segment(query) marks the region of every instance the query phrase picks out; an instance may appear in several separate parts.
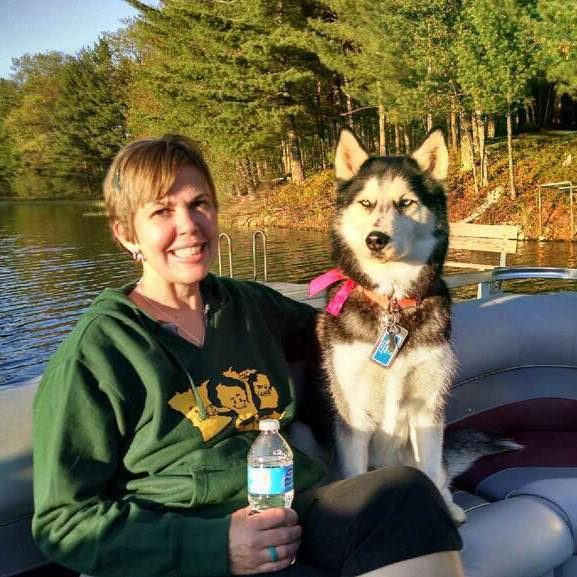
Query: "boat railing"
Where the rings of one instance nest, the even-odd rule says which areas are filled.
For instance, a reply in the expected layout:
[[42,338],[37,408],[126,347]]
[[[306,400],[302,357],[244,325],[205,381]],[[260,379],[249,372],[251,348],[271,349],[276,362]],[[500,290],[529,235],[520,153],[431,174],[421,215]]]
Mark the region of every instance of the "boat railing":
[[472,272],[444,276],[444,279],[450,289],[453,289],[477,284],[477,298],[482,298],[493,294],[497,294],[501,292],[501,284],[503,281],[524,279],[547,279],[570,280],[577,280],[577,269],[567,268],[545,267],[533,267],[518,266],[514,267],[498,267],[488,271]]

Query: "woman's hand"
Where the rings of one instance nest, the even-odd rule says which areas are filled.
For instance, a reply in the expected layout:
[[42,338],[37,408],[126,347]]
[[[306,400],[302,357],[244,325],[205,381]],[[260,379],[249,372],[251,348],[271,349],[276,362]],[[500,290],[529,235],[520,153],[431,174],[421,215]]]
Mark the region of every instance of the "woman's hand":
[[[295,557],[299,546],[302,530],[298,524],[298,515],[291,509],[275,508],[266,510],[257,514],[250,515],[250,506],[236,511],[232,514],[229,532],[229,560],[230,572],[234,575],[248,575],[256,573],[273,572],[288,567]],[[271,553],[268,547],[275,547],[278,559],[275,563],[271,559]]]

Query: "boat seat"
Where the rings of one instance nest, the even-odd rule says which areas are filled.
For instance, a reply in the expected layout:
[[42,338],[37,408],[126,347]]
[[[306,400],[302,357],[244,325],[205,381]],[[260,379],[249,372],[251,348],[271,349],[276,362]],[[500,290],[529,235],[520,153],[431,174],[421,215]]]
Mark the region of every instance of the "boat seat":
[[557,509],[541,499],[526,495],[522,495],[496,502],[491,502],[465,492],[457,491],[454,495],[455,502],[465,509],[468,520],[459,528],[463,541],[462,557],[467,577],[542,577],[549,574],[553,569],[563,565],[573,555],[574,545],[572,533],[566,519]]
[[31,444],[32,402],[38,383],[38,378],[21,385],[0,387],[0,463],[0,576],[3,577],[27,570],[31,570],[48,563],[35,545],[30,532],[30,528],[33,511],[32,492],[32,463]]
[[468,512],[467,521],[460,529],[464,542],[463,556],[468,577],[544,577],[577,577],[577,408],[577,295],[572,293],[533,295],[503,295],[459,303],[453,309],[453,342],[459,365],[446,408],[447,427],[493,431],[508,436],[524,446],[523,450],[482,458],[455,481],[455,498]]

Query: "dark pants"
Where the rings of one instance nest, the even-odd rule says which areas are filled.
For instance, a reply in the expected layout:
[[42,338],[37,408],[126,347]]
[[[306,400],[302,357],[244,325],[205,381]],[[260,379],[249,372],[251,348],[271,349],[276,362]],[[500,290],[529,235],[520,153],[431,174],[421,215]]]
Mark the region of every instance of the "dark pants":
[[268,574],[280,577],[353,577],[393,563],[437,552],[460,550],[463,543],[440,494],[434,485],[424,474],[410,467],[392,467],[379,469],[356,477],[334,483],[296,497],[293,507],[299,514],[299,521],[303,528],[303,535],[296,562],[285,570]]

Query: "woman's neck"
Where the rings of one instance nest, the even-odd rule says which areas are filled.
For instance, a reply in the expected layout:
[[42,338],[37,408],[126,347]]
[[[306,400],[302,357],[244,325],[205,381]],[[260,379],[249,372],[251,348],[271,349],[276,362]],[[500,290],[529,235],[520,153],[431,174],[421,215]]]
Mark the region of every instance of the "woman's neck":
[[146,298],[154,301],[159,304],[169,308],[178,310],[182,309],[199,310],[203,310],[203,303],[200,288],[200,282],[185,285],[152,281],[143,276],[134,290]]

